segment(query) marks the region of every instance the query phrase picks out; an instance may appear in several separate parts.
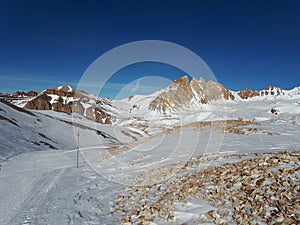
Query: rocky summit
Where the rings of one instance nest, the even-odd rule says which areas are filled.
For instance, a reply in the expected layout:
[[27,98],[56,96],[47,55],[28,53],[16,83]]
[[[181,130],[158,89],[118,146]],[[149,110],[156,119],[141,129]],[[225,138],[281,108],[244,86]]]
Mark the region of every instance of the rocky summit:
[[190,81],[187,76],[183,77],[173,81],[171,85],[168,87],[149,104],[149,110],[157,111],[163,113],[167,111],[176,111],[181,108],[188,105],[193,104],[207,104],[211,101],[220,99],[229,100],[234,100],[234,95],[227,89],[223,85],[213,81],[206,82],[202,77],[198,80],[194,78]]
[[263,97],[264,96],[276,96],[285,95],[285,93],[282,88],[280,88],[272,86],[269,86],[264,89],[266,90],[259,91],[251,90],[248,88],[245,89],[238,92],[239,97],[243,99],[247,99],[259,96]]

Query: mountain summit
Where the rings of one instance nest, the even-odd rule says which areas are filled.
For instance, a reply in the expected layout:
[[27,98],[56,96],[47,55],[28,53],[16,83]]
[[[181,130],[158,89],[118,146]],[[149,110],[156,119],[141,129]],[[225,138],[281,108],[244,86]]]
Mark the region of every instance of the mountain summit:
[[152,101],[149,105],[149,110],[156,111],[163,113],[167,111],[176,111],[181,108],[190,106],[192,104],[206,104],[210,102],[210,101],[222,99],[227,100],[234,100],[234,95],[227,89],[223,85],[213,81],[206,82],[202,77],[198,80],[194,78],[190,81],[187,76],[182,77],[173,81],[171,85],[169,86]]

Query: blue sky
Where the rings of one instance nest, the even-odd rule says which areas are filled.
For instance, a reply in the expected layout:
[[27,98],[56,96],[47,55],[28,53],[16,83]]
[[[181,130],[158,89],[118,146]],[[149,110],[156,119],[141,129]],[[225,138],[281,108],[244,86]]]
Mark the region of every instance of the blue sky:
[[[274,85],[289,89],[295,86],[299,86],[300,64],[300,1],[295,0],[275,1],[254,0],[226,1],[211,0],[203,1],[173,1],[169,0],[161,1],[156,0],[142,1],[88,1],[26,0],[1,0],[0,5],[0,92],[13,92],[19,90],[27,91],[32,89],[40,91],[46,88],[63,84],[70,84],[76,86],[81,77],[90,64],[101,55],[109,50],[125,43],[142,40],[162,40],[176,43],[189,49],[201,57],[208,65],[214,73],[218,81],[230,89],[237,90],[246,88],[261,89],[268,85]],[[106,97],[114,95],[123,84],[128,84],[145,75],[145,70],[150,68],[148,64],[125,69],[112,77],[106,91],[101,94]],[[155,65],[150,75],[162,72],[167,79],[176,79],[182,72],[170,67]]]

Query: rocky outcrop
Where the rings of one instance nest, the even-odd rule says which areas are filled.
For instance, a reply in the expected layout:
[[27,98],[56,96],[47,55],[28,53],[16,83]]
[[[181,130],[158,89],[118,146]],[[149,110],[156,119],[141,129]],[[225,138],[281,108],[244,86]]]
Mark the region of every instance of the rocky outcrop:
[[167,111],[175,111],[183,107],[188,106],[195,100],[199,104],[206,104],[211,101],[220,99],[229,100],[234,100],[234,95],[227,89],[223,85],[213,81],[204,82],[206,81],[202,78],[197,81],[194,77],[190,82],[187,76],[181,78],[173,81],[171,85],[163,92],[152,101],[150,103],[148,109],[153,111],[157,111],[163,113]]
[[30,97],[33,97],[38,95],[38,92],[33,91],[25,92],[21,91],[23,92],[17,91],[18,92],[14,93],[14,96]]
[[75,93],[75,90],[69,86],[67,85],[63,85],[65,86],[56,87],[48,89],[45,91],[43,92],[46,94],[57,95],[63,97],[74,97]]
[[8,94],[0,93],[0,99],[4,99],[9,102],[20,101],[20,100],[29,99],[38,95],[38,93],[34,91],[25,92],[23,91],[18,91],[12,94]]
[[243,99],[247,99],[259,96],[274,96],[285,95],[283,89],[275,87],[276,86],[269,86],[264,89],[265,90],[259,91],[251,90],[248,88],[247,88],[244,90],[238,92],[237,94]]
[[250,90],[249,88],[245,88],[247,89],[238,92],[238,94],[242,99],[246,99],[258,96],[260,96],[260,93],[256,91]]
[[171,105],[168,99],[167,98],[165,93],[163,93],[157,97],[152,101],[150,103],[148,107],[148,109],[153,111],[164,112],[168,109],[171,109]]
[[86,117],[89,119],[94,121],[98,123],[105,124],[112,124],[112,123],[114,120],[114,118],[110,115],[103,111],[102,109],[98,108],[97,108],[90,107],[86,109]]
[[265,88],[266,89],[260,92],[260,96],[275,96],[284,95],[284,93],[282,88],[278,88],[274,86],[269,86]]
[[[89,119],[102,124],[110,124],[114,121],[113,117],[104,111],[101,105],[111,105],[107,100],[101,100],[99,99],[92,101],[94,103],[90,103],[90,99],[89,95],[82,91],[77,91],[69,86],[63,86],[52,88],[46,90],[34,98],[28,101],[25,106],[26,109],[41,110],[51,110],[59,112],[70,113],[77,113],[82,115]],[[85,109],[83,104],[88,104],[92,106]]]
[[35,98],[27,102],[25,106],[26,109],[41,110],[51,110],[52,108],[52,106],[50,102],[52,98],[44,93],[40,94],[42,95],[39,95]]
[[221,84],[218,83],[210,80],[206,84],[204,89],[204,94],[208,100],[209,101],[221,99],[230,100],[234,100],[234,97],[232,93]]
[[164,112],[168,109],[172,111],[190,102],[194,96],[187,76],[185,76],[181,78],[173,81],[171,85],[166,89],[168,90],[164,92],[158,96],[150,103],[148,108],[155,111],[156,110],[160,112]]
[[270,110],[272,114],[277,115],[278,115],[278,110],[277,110],[273,108]]

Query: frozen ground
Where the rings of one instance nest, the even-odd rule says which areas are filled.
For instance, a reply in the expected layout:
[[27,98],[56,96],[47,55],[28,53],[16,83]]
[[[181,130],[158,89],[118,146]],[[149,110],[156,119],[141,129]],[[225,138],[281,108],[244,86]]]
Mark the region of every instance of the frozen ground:
[[108,181],[100,175],[96,173],[80,158],[80,166],[78,170],[76,167],[76,152],[55,151],[46,151],[44,152],[32,152],[16,156],[6,161],[1,163],[2,169],[0,172],[0,224],[7,225],[25,225],[34,224],[38,225],[75,224],[115,224],[114,219],[110,214],[110,208],[116,196],[120,191],[122,185]]
[[[204,154],[219,155],[217,164],[228,162],[225,156],[236,153],[271,152],[276,152],[284,150],[294,150],[299,151],[300,147],[299,133],[300,129],[300,98],[286,96],[285,99],[267,99],[258,101],[218,102],[197,112],[192,112],[180,121],[180,115],[168,116],[160,119],[154,112],[143,118],[143,111],[132,115],[124,113],[123,117],[113,126],[96,125],[78,115],[72,118],[70,115],[48,111],[36,112],[32,115],[14,110],[0,102],[1,161],[0,182],[0,225],[24,225],[34,224],[39,225],[76,224],[119,224],[120,213],[114,211],[113,206],[119,196],[138,176],[140,180],[147,180],[151,174],[157,170],[172,168],[174,164],[183,164]],[[200,129],[194,126],[187,126],[180,130],[173,130],[164,135],[158,133],[182,123],[201,121],[236,119],[240,117],[252,123],[238,127],[243,134],[215,131],[219,126],[202,126]],[[205,199],[199,202],[192,199],[185,206],[177,201],[175,215],[182,221],[187,221],[195,216],[195,211],[210,210]],[[76,151],[77,143],[73,133],[81,132],[80,141],[80,168],[76,169]],[[176,171],[171,170],[157,179],[162,182],[173,175]],[[43,151],[46,147],[39,142],[41,139],[57,149]],[[205,168],[215,162],[204,163],[197,168]],[[278,115],[273,115],[270,111],[273,107],[278,111]],[[155,224],[165,224],[169,222],[155,220]],[[233,157],[232,162],[241,160]],[[152,125],[145,128],[146,123]],[[150,137],[153,133],[158,136]],[[187,224],[196,224],[191,221]]]

